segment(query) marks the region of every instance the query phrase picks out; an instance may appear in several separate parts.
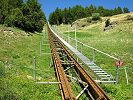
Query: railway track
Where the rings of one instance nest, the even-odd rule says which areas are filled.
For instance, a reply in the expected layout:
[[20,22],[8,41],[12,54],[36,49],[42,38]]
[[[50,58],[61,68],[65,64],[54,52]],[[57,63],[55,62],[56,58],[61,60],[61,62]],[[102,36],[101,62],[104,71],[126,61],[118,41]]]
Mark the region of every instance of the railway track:
[[[85,95],[85,99],[92,100],[109,100],[108,96],[105,93],[99,86],[87,73],[79,64],[74,58],[71,54],[65,47],[60,39],[56,36],[55,36],[51,30],[50,26],[48,24],[48,35],[50,43],[51,52],[54,65],[55,70],[56,72],[57,80],[60,82],[59,87],[61,91],[62,100],[75,100],[80,99],[80,98],[83,94]],[[78,93],[77,97],[74,92],[72,86],[73,81],[72,80],[76,81],[78,86],[82,90]]]

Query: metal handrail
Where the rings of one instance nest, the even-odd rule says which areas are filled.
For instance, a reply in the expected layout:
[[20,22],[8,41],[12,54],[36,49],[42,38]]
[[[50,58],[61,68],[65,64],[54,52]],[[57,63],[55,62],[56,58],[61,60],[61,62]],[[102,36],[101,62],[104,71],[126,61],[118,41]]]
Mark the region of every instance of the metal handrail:
[[[76,40],[78,42],[84,46],[94,50],[98,52],[111,58],[115,60],[120,60],[120,59],[106,53],[95,48],[91,46],[87,45],[82,42],[78,40]],[[75,40],[75,39],[75,38],[70,37],[71,40]],[[61,34],[66,37],[68,37],[64,34]]]

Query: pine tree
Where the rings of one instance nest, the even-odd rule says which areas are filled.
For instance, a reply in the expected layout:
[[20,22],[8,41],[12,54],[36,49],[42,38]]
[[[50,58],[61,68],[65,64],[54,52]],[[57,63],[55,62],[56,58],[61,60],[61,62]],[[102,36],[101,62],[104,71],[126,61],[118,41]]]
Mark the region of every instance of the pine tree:
[[56,18],[57,24],[58,25],[62,24],[63,20],[62,18],[63,18],[62,14],[62,10],[58,8],[56,8],[55,13],[55,15],[57,19]]
[[103,6],[99,6],[97,10],[97,12],[101,15],[99,16],[104,16],[105,10]]
[[15,26],[19,28],[22,28],[23,26],[23,15],[22,11],[18,8],[15,8],[14,10],[13,8],[10,14],[10,15],[5,18],[5,22],[4,23],[9,26]]
[[38,3],[37,0],[28,0],[26,4],[23,4],[21,8],[24,16],[23,21],[24,19],[24,25],[23,29],[26,31],[34,32],[35,31],[41,32],[43,30],[43,26],[45,22],[46,21],[45,16],[41,9],[41,7]]
[[[99,6],[98,9],[95,5],[94,7],[92,4],[88,7],[82,7],[81,5],[77,5],[71,8],[69,6],[69,9],[65,8],[64,10],[59,9],[59,8],[55,10],[55,11],[51,13],[49,17],[49,21],[52,25],[55,24],[59,24],[63,23],[68,24],[68,23],[70,24],[76,20],[81,18],[88,17],[92,16],[94,20],[100,19],[100,16],[110,16],[119,14],[123,13],[121,7],[117,6],[119,7],[112,9],[106,9],[102,6]],[[128,12],[129,12],[127,8],[125,8],[123,9],[125,13]]]
[[124,13],[129,13],[130,12],[128,8],[124,7],[123,10]]
[[122,10],[121,7],[118,6],[117,10],[117,14],[122,14]]

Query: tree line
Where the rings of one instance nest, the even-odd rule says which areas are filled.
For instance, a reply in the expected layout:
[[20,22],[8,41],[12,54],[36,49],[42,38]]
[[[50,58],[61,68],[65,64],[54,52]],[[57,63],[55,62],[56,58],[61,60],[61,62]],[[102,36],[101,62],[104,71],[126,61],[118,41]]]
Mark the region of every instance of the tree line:
[[21,0],[0,0],[0,24],[3,24],[10,27],[17,27],[22,29],[28,32],[36,32],[34,31],[41,32],[43,29],[43,27],[46,21],[45,15],[44,14],[42,10],[41,11],[41,7],[37,0],[23,0],[25,1]]
[[71,8],[71,7],[63,9],[64,10],[57,8],[56,9],[54,12],[50,13],[49,20],[50,24],[55,25],[55,24],[59,25],[63,23],[66,24],[73,24],[71,23],[78,19],[87,17],[91,17],[94,13],[99,13],[99,15],[103,17],[108,16],[110,16],[124,13],[128,13],[129,11],[129,9],[125,7],[122,10],[122,8],[118,6],[117,8],[111,9],[106,9],[102,6],[97,7],[92,5],[92,3],[90,6],[86,7],[80,6],[82,5],[77,5]]

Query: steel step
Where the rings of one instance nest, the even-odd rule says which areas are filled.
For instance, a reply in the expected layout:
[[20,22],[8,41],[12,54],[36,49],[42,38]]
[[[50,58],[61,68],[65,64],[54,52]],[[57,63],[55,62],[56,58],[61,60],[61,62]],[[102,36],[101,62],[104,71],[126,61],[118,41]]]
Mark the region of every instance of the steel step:
[[117,82],[115,81],[106,81],[96,80],[94,81],[98,83],[111,84],[115,84]]
[[104,71],[101,69],[91,69],[94,71]]
[[93,72],[97,73],[105,73],[105,71],[101,70],[98,70]]
[[111,75],[97,75],[100,77],[111,77]]
[[101,80],[111,80],[111,78],[101,78]]
[[98,67],[97,66],[93,67],[88,67],[91,69],[102,69]]
[[106,73],[95,73],[98,75],[109,75]]

